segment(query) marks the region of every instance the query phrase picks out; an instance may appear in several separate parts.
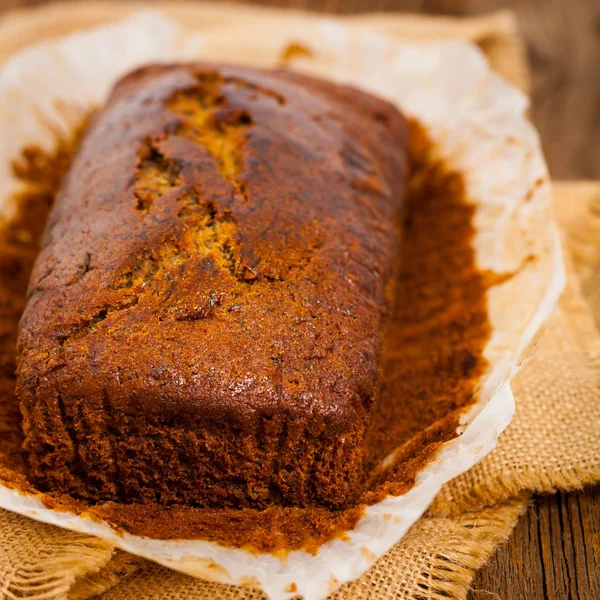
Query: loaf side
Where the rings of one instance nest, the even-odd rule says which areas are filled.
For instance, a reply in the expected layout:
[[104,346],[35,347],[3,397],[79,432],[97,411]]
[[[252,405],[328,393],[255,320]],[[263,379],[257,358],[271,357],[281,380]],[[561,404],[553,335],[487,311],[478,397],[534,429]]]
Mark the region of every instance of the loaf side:
[[363,437],[376,403],[382,330],[393,291],[391,287],[399,243],[399,223],[407,171],[406,121],[392,105],[357,90],[283,71],[264,71],[206,64],[146,66],[123,78],[90,124],[51,212],[41,251],[33,271],[19,335],[18,394],[24,419],[25,447],[32,476],[41,489],[66,492],[89,501],[183,503],[201,506],[262,507],[270,504],[343,506],[357,493],[362,479]]

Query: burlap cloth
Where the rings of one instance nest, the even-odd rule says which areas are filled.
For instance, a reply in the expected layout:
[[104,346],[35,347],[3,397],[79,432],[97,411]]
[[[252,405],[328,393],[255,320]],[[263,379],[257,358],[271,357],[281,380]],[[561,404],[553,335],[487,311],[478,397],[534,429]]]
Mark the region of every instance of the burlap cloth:
[[[515,418],[501,438],[497,449],[468,473],[447,484],[425,516],[413,526],[408,535],[359,580],[346,585],[332,597],[339,599],[408,598],[418,600],[466,597],[474,573],[510,533],[533,493],[572,489],[600,481],[600,339],[596,327],[600,322],[600,183],[556,183],[555,188],[556,209],[568,252],[568,284],[555,315],[550,321],[534,356],[512,383],[517,405]],[[264,598],[262,592],[202,582],[129,555],[87,535],[72,533],[0,510],[0,598],[83,599],[101,595],[102,599],[245,600]],[[359,18],[392,35],[424,38],[455,37],[469,38],[481,46],[494,66],[516,85],[527,88],[527,72],[523,49],[511,14],[501,13],[489,17],[466,20],[431,19],[419,17],[371,15]],[[131,3],[112,4],[88,3],[74,10],[71,4],[14,13],[0,22],[0,61],[30,42],[116,18],[132,11]],[[221,24],[233,15],[245,19],[247,8],[196,4],[169,3],[166,11],[196,28]]]

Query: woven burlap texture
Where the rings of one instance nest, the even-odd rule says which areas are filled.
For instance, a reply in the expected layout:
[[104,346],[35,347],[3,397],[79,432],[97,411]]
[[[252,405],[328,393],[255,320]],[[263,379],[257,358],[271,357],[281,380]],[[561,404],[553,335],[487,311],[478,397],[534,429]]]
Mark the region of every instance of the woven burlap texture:
[[[471,471],[447,485],[423,519],[360,580],[346,585],[333,596],[336,600],[400,598],[420,599],[465,598],[474,574],[510,532],[527,506],[531,491],[548,492],[558,489],[571,489],[600,480],[600,433],[595,425],[600,421],[599,363],[600,342],[591,314],[600,315],[600,299],[593,275],[600,273],[600,254],[594,233],[600,229],[600,184],[562,184],[557,186],[557,209],[569,248],[573,251],[575,268],[570,263],[567,289],[534,355],[512,384],[518,406],[513,422],[502,436],[498,448]],[[119,551],[90,536],[72,533],[0,510],[0,598],[66,599],[79,600],[100,596],[105,600],[138,599],[210,600],[257,600],[265,597],[260,592],[199,581]],[[459,21],[405,17],[364,17],[364,21],[391,34],[424,37],[464,37],[478,42],[497,69],[523,88],[527,82],[521,44],[509,14],[483,19]],[[33,40],[63,34],[80,27],[119,17],[133,9],[130,3],[107,5],[89,2],[78,11],[60,5],[47,9],[15,14],[0,24],[0,59]],[[168,12],[185,11],[187,23],[220,23],[232,9],[170,3]],[[581,293],[582,286],[593,304],[591,313]],[[580,284],[574,269],[583,277]]]

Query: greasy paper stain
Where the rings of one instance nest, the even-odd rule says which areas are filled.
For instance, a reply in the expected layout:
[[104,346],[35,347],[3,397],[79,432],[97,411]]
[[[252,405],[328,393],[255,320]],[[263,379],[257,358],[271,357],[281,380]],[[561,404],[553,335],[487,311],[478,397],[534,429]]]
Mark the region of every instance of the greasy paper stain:
[[[344,509],[272,507],[265,510],[206,509],[191,506],[133,505],[110,503],[91,506],[64,496],[46,494],[43,499],[47,507],[81,513],[110,522],[115,528],[139,535],[167,539],[207,539],[225,545],[281,554],[298,547],[314,551],[324,542],[356,526],[366,506],[391,494],[403,494],[413,486],[416,474],[432,459],[443,443],[455,437],[460,414],[475,401],[476,386],[486,366],[482,353],[491,332],[486,311],[486,275],[477,271],[472,245],[474,208],[466,202],[463,177],[446,166],[422,126],[411,124],[411,170],[394,306],[385,334],[379,401],[365,447],[365,460],[370,476],[357,503]],[[15,344],[18,321],[25,302],[29,274],[36,256],[48,213],[79,137],[80,129],[71,140],[60,139],[55,153],[51,157],[34,148],[26,149],[13,168],[27,189],[17,200],[19,208],[13,220],[0,228],[0,458],[0,479],[5,485],[31,491],[21,451],[20,414],[14,392]],[[160,157],[150,148],[140,159],[143,172],[150,172]],[[139,181],[139,209],[144,211],[153,200]],[[389,469],[380,468],[381,461],[395,449],[397,454]]]

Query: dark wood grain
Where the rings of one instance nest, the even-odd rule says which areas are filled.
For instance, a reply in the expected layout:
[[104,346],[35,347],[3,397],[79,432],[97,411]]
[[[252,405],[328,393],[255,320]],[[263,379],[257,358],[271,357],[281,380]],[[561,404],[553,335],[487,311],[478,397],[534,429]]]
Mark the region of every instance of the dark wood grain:
[[[527,44],[532,71],[532,117],[541,134],[543,144],[553,179],[600,179],[600,0],[271,0],[260,3],[345,14],[377,10],[388,10],[457,15],[480,14],[502,8],[514,8]],[[500,548],[489,564],[478,573],[468,600],[564,600],[569,599],[600,600],[600,486],[581,492],[537,498],[506,544]],[[0,10],[39,3],[35,0],[0,0]]]
[[493,559],[488,565],[478,573],[468,600],[504,600],[509,599],[536,600],[547,598],[545,582],[542,569],[542,542],[538,526],[539,520],[537,512],[540,501],[536,502],[518,523],[508,543],[500,547]]
[[469,600],[487,600],[537,599],[562,600],[567,599],[600,600],[600,485],[585,491],[537,498],[526,515],[518,524],[508,543],[500,548],[489,565],[478,573]]

